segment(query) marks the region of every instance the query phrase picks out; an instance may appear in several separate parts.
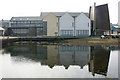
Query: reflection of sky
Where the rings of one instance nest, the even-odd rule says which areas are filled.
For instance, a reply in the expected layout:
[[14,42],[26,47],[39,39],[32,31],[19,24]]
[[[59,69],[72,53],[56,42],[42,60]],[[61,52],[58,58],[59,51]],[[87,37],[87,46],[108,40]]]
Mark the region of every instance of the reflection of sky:
[[[2,64],[3,67],[2,72],[2,76],[5,78],[45,78],[43,77],[48,78],[54,78],[52,77],[59,78],[66,78],[64,77],[69,78],[89,78],[93,77],[91,72],[88,71],[88,66],[84,66],[81,70],[79,66],[71,66],[67,69],[65,69],[65,67],[61,65],[62,66],[55,65],[52,69],[47,66],[48,65],[43,65],[41,66],[40,62],[36,62],[28,59],[24,59],[24,61],[17,62],[17,64],[13,59],[15,58],[11,58],[10,54],[3,54],[5,55],[0,55],[0,59],[2,58],[4,64]],[[118,54],[117,51],[111,51],[110,58],[110,60],[108,70],[107,77],[115,77],[119,76],[117,75],[118,71],[117,67],[118,57],[117,59]],[[99,78],[97,77],[102,77],[104,78],[105,76],[95,74],[94,79],[95,77]]]
[[[108,69],[108,77],[109,77],[113,76],[118,77],[118,51],[111,51],[109,62]],[[113,75],[113,73],[114,73],[114,74]]]
[[2,50],[0,48],[0,79],[2,78],[2,74],[1,76],[2,72]]

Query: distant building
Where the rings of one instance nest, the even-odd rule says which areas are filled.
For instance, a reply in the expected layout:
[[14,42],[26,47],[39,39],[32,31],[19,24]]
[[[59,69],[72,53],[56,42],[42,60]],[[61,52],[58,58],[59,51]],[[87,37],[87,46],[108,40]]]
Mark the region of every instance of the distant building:
[[8,29],[11,25],[10,24],[10,20],[2,20],[4,19],[0,20],[0,27],[5,29],[1,32],[2,34],[0,35],[6,35],[7,32],[8,34]]
[[11,28],[10,26],[9,29],[10,32],[9,32],[11,36],[40,36],[43,35],[41,36],[46,35],[46,30],[47,32],[46,28],[47,30],[47,22],[43,21],[42,21],[40,17],[12,17],[10,21]]
[[95,5],[92,7],[90,7],[90,11],[89,16],[90,18],[93,22],[91,29],[92,29],[92,35],[100,35],[105,34],[103,33],[110,30],[110,24],[109,13],[108,4],[101,5],[97,6],[94,6],[97,4],[93,4]]
[[118,3],[118,23],[120,29],[120,0]]
[[3,28],[10,27],[10,20],[2,20],[4,19],[0,20],[0,27],[5,27]]
[[120,33],[120,0],[118,3],[118,26],[117,31],[119,35]]
[[110,34],[118,35],[116,34],[118,34],[117,29],[115,26],[111,25],[111,29]]
[[5,28],[4,30],[1,26],[0,29],[0,36],[2,36],[5,30]]
[[[72,12],[42,12],[40,17],[44,20],[42,21],[47,21],[47,32],[47,36],[90,36],[91,34],[91,28],[90,30],[91,24],[90,19],[88,17],[88,13],[84,13],[74,12],[76,13]],[[49,20],[47,17],[47,20],[45,20],[47,16],[51,16]],[[49,34],[51,33],[51,35],[48,35]]]

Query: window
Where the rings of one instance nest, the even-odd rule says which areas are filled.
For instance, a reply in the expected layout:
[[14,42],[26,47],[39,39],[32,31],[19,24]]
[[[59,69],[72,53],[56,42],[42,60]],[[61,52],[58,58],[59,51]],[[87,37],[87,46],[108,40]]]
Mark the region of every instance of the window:
[[28,33],[28,29],[13,29],[13,33],[18,33],[16,34],[24,33]]
[[76,30],[76,35],[79,36],[88,36],[89,34],[89,30]]
[[60,33],[61,36],[73,36],[73,30],[61,30]]

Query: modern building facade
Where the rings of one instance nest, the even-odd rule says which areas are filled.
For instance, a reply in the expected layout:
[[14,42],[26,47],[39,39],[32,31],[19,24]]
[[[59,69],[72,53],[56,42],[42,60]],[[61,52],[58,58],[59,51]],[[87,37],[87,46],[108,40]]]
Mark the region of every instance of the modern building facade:
[[[44,17],[43,18],[42,20],[46,22],[47,22],[47,36],[58,36],[58,18],[52,13],[47,13],[49,14]],[[41,15],[41,17],[42,17],[42,16]]]
[[92,21],[93,23],[91,27],[92,31],[91,29],[92,33],[92,35],[100,35],[104,34],[104,31],[110,31],[110,24],[109,13],[108,4],[107,4],[96,6],[96,5],[95,3],[93,7],[90,7],[89,17]]
[[63,36],[67,37],[78,36],[90,36],[91,34],[91,23],[88,13],[72,12],[42,12],[40,16],[26,17],[12,17],[10,21],[6,25],[5,22],[3,26],[3,19],[2,22],[2,26],[6,27],[7,26],[5,33],[5,35],[12,36]]
[[75,22],[75,36],[90,36],[91,34],[91,20],[83,13],[80,14],[80,15],[76,17]]
[[59,24],[59,36],[74,36],[74,19],[69,13],[65,13],[64,15],[60,17]]
[[13,36],[40,36],[43,35],[41,36],[46,35],[47,27],[47,22],[43,21],[45,22],[42,21],[40,17],[12,17],[10,21],[10,23],[11,27],[9,27],[10,35]]
[[[67,37],[72,36],[90,36],[91,34],[91,27],[90,29],[91,25],[91,22],[88,16],[88,13],[71,12],[70,12],[42,12],[40,17],[44,20],[42,21],[47,21],[47,30],[47,36],[67,36]],[[50,19],[46,19],[46,17],[49,17],[47,16],[51,16]],[[48,35],[49,33],[53,33],[50,35]],[[52,24],[50,23],[51,21],[52,23]],[[54,27],[53,25],[54,23]],[[55,34],[56,32],[56,35]]]

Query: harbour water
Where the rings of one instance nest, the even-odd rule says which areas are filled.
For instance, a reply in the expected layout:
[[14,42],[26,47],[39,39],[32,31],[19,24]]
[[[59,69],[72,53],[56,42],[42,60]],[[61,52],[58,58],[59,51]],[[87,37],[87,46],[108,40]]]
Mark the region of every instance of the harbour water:
[[0,50],[0,61],[2,64],[2,70],[1,68],[3,78],[118,78],[118,50],[119,52],[118,46],[99,46],[81,45],[72,46],[62,45],[36,45],[24,44],[20,45],[16,44],[17,45],[11,45]]

